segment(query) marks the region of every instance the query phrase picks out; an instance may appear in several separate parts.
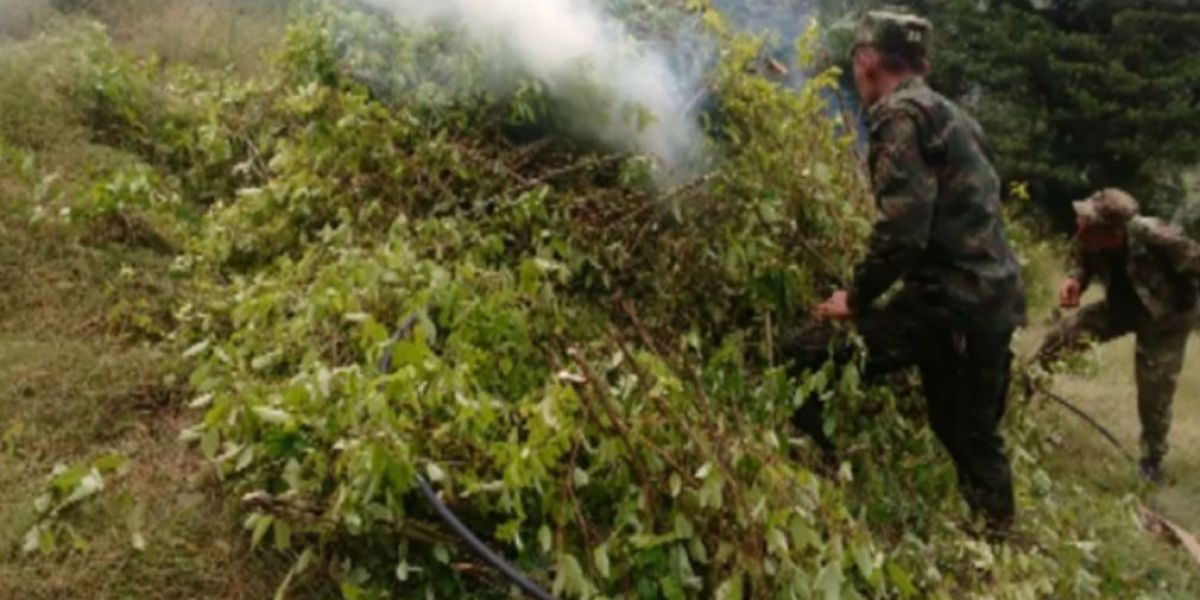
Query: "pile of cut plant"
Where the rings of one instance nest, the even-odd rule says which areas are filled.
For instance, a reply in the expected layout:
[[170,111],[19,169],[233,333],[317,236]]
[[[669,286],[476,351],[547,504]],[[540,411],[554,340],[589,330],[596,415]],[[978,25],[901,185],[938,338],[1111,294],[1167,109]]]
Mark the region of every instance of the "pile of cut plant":
[[[1056,484],[1037,465],[1048,438],[1017,405],[1007,427],[1018,486],[1020,524],[1011,544],[993,546],[978,538],[955,490],[953,469],[923,422],[923,407],[906,376],[867,386],[854,366],[791,374],[775,342],[804,321],[807,308],[845,278],[869,229],[872,210],[852,135],[831,108],[839,74],[810,68],[819,39],[815,24],[799,43],[803,88],[781,87],[759,39],[735,33],[713,8],[681,9],[673,2],[612,3],[648,45],[683,31],[715,47],[693,106],[702,141],[682,168],[578,126],[580,110],[614,102],[581,64],[578,86],[550,85],[537,73],[510,67],[508,85],[496,86],[493,59],[453,27],[407,25],[353,5],[326,2],[300,14],[270,71],[248,81],[134,60],[113,50],[100,30],[78,34],[78,80],[65,95],[94,123],[96,139],[140,156],[137,164],[110,172],[87,198],[49,200],[39,213],[92,222],[126,241],[178,248],[172,271],[180,287],[166,337],[184,359],[196,422],[184,432],[243,505],[252,541],[295,560],[281,593],[302,578],[333,578],[346,598],[508,596],[516,589],[446,526],[418,490],[418,477],[430,483],[447,506],[509,561],[560,597],[1000,598],[1093,597],[1155,589],[1152,577],[1129,577],[1096,549],[1107,528],[1127,527],[1130,506],[1090,506],[1077,490]],[[826,427],[838,443],[840,464],[830,466],[789,428],[788,415],[815,393],[831,401]],[[613,129],[647,132],[659,118],[633,107]]]

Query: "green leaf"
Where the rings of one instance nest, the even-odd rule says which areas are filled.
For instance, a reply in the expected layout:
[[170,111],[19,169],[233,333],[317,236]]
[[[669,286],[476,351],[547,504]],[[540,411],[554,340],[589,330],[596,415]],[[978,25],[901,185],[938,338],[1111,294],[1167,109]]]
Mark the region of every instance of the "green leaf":
[[744,586],[741,573],[737,573],[721,583],[716,590],[714,596],[715,600],[742,600]]
[[530,295],[535,294],[541,282],[542,274],[542,270],[535,261],[527,259],[520,264],[519,271],[519,285],[520,291],[524,294]]
[[410,565],[407,560],[403,560],[396,566],[395,575],[398,581],[403,582],[408,581],[410,575],[421,571],[421,569]]
[[590,481],[588,473],[583,469],[576,467],[573,472],[573,482],[576,488],[582,488],[588,485]]
[[864,545],[859,545],[854,550],[854,556],[857,567],[863,578],[870,582],[873,578],[875,573],[874,562],[871,556],[870,550]]
[[200,445],[203,456],[210,461],[215,458],[219,443],[219,433],[217,429],[213,427],[209,427],[204,432],[202,436]]
[[208,407],[212,402],[215,397],[213,393],[207,393],[198,396],[188,404],[188,408],[193,409],[199,409]]
[[549,554],[553,546],[553,538],[551,529],[547,525],[543,525],[539,528],[538,535],[538,541],[543,553]]
[[[252,464],[255,455],[254,450],[255,446],[247,446],[237,453],[237,460],[234,467],[234,472],[239,472],[243,471]],[[285,469],[285,477],[287,473]]]
[[584,575],[580,562],[572,554],[563,553],[558,560],[557,573],[553,586],[555,596],[566,592],[574,596],[586,596],[590,591],[591,587]]
[[314,551],[311,547],[304,550],[293,567],[293,571],[297,573],[303,573],[315,557]]
[[707,479],[702,486],[698,496],[699,501],[701,506],[706,508],[719,509],[723,506],[723,481],[721,477],[715,476]]
[[808,548],[819,548],[822,542],[820,535],[807,523],[799,517],[793,518],[789,529],[793,543],[798,551]]
[[777,528],[771,528],[767,534],[767,538],[768,546],[773,553],[783,556],[789,552],[789,545],[784,532]]
[[144,551],[146,546],[146,541],[142,532],[144,527],[145,515],[145,504],[135,499],[131,496],[127,496],[132,503],[126,519],[126,523],[131,535],[131,544],[136,551]]
[[340,589],[343,599],[344,600],[363,600],[364,596],[362,589],[358,586],[348,581],[343,581],[340,585]]
[[273,351],[257,356],[250,362],[250,368],[255,371],[262,371],[267,369],[275,364],[279,357],[278,351]]
[[206,350],[211,344],[211,340],[204,340],[195,344],[184,351],[182,355],[183,359],[189,359],[197,356]]
[[393,345],[392,353],[393,359],[392,364],[394,368],[398,368],[408,366],[419,366],[428,358],[433,354],[423,341],[406,340],[402,340]]
[[610,567],[611,567],[607,544],[601,544],[593,550],[593,556],[594,564],[599,574],[604,578],[608,579],[611,575]]
[[902,598],[911,598],[917,596],[918,590],[909,575],[901,566],[894,562],[889,561],[886,565],[885,569],[889,578],[896,587]]
[[285,600],[292,582],[296,576],[304,572],[313,559],[314,555],[312,548],[306,548],[289,570],[286,576],[276,590],[272,600]]
[[825,600],[838,600],[841,596],[841,589],[843,578],[843,573],[840,564],[836,561],[830,561],[822,568],[817,577],[815,583],[817,591],[820,592]]
[[37,548],[44,554],[49,554],[54,552],[57,547],[56,537],[53,531],[48,527],[41,527],[37,529]]
[[252,538],[252,548],[257,547],[259,543],[270,528],[274,519],[272,516],[259,513],[254,514],[256,515],[252,515],[253,525]]
[[42,525],[34,525],[25,534],[22,547],[22,551],[27,554],[39,551],[40,545]]
[[282,410],[264,406],[256,406],[251,408],[251,412],[262,421],[275,425],[286,425],[292,422],[293,418],[288,412]]
[[658,579],[662,590],[662,597],[668,600],[686,600],[686,595],[683,586],[675,577],[670,576],[666,576]]
[[427,474],[431,482],[442,482],[445,478],[445,472],[435,463],[429,461],[426,465]]
[[94,467],[98,469],[102,472],[121,472],[127,467],[129,460],[126,456],[114,453],[104,455],[96,459],[93,463]]
[[71,541],[71,548],[77,552],[83,552],[87,550],[90,544],[87,539],[80,535],[74,528],[66,524],[65,529]]
[[43,515],[51,509],[54,503],[54,497],[48,492],[38,496],[34,501],[33,505],[35,510],[39,515]]
[[675,535],[681,538],[686,538],[691,537],[694,533],[694,528],[690,520],[683,513],[675,513],[673,520]]
[[848,364],[843,367],[842,378],[840,384],[840,391],[844,394],[850,395],[859,391],[861,382],[858,368],[853,364]]
[[95,495],[104,489],[104,481],[98,469],[93,468],[83,477],[79,481],[76,487],[64,501],[64,505],[72,504]]
[[280,551],[284,551],[289,549],[291,545],[291,528],[289,524],[282,520],[276,519],[273,527],[275,548]]
[[317,382],[317,390],[322,398],[329,398],[331,394],[332,380],[332,374],[330,370],[323,365],[317,370],[316,376]]
[[89,473],[90,469],[83,466],[77,466],[69,467],[60,464],[56,466],[51,479],[51,485],[61,492],[68,492],[78,487],[80,483]]

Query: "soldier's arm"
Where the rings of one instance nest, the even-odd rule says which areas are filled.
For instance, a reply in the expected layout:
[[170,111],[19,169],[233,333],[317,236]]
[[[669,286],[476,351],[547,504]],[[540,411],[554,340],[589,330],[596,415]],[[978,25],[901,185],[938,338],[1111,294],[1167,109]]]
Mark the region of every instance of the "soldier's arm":
[[1088,259],[1079,243],[1073,243],[1068,265],[1067,276],[1079,282],[1081,291],[1087,289],[1091,282],[1093,273],[1091,265]]
[[877,205],[877,216],[870,239],[867,254],[855,270],[853,283],[849,292],[849,305],[854,312],[860,313],[906,273],[923,252],[927,244],[938,190],[936,175],[923,158],[914,115],[895,109],[873,126],[871,136],[870,163],[873,189]]

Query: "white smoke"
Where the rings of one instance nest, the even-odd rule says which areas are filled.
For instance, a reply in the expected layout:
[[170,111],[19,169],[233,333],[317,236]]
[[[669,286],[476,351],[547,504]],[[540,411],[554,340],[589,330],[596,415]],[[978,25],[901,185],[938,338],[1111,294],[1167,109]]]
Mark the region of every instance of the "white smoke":
[[389,11],[402,23],[425,25],[451,25],[459,28],[488,53],[495,53],[497,64],[515,60],[525,72],[539,80],[553,94],[579,93],[581,83],[603,102],[592,114],[578,115],[576,125],[602,142],[621,149],[640,151],[658,158],[669,172],[684,169],[703,152],[703,140],[690,101],[695,91],[695,82],[686,81],[672,69],[665,55],[634,39],[622,24],[605,13],[591,0],[366,0],[370,4]]

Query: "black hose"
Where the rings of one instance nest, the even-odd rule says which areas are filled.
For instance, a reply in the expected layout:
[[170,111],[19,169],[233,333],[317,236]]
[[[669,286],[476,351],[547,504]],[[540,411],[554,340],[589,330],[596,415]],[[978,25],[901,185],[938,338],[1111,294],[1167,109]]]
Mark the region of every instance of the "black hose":
[[[438,515],[468,546],[478,557],[497,570],[527,595],[538,600],[556,600],[554,596],[548,592],[489,547],[443,502],[426,479],[417,473],[415,477],[422,495]],[[387,373],[391,368],[391,349],[394,344],[410,335],[418,320],[418,314],[413,314],[406,318],[399,326],[384,351],[379,367],[380,373]]]
[[1115,435],[1090,415],[1063,397],[1047,389],[1039,383],[1034,382],[1032,378],[1027,378],[1027,388],[1040,393],[1055,402],[1086,422],[1098,432],[1130,462],[1137,463],[1136,458],[1123,446]]
[[419,473],[415,478],[424,497],[447,525],[483,560],[496,569],[529,596],[541,600],[556,600],[553,596],[491,549],[472,532],[437,495],[428,482]]

